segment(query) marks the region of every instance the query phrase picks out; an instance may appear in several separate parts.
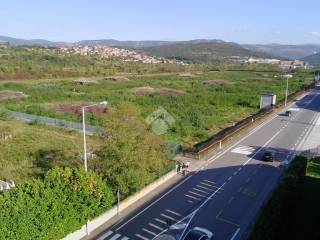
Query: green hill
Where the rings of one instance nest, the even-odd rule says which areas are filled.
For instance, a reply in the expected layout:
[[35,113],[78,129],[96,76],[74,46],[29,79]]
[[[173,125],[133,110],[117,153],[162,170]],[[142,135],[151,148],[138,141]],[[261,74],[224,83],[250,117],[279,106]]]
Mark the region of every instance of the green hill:
[[313,54],[301,59],[302,60],[309,63],[309,64],[314,65],[320,65],[320,53],[316,53],[318,54]]
[[193,41],[174,43],[173,44],[150,47],[146,47],[138,48],[149,55],[170,58],[174,58],[178,60],[182,60],[188,62],[194,62],[198,63],[202,62],[209,63],[216,63],[228,60],[233,56],[246,57],[254,56],[255,57],[271,58],[275,57],[270,54],[263,53],[249,50],[244,48],[240,45],[235,43],[227,42],[216,40],[193,40]]

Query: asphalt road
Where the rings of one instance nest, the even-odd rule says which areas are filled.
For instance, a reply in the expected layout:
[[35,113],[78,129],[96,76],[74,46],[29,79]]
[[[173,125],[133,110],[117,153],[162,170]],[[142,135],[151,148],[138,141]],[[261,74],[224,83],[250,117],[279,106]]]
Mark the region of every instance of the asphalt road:
[[[214,233],[214,239],[218,240],[233,239],[243,239],[247,238],[249,230],[263,203],[277,183],[282,171],[285,167],[299,151],[304,140],[311,133],[313,124],[318,121],[320,108],[320,87],[311,91],[304,97],[290,106],[294,111],[290,117],[278,115],[273,117],[254,129],[248,134],[218,155],[209,159],[204,167],[175,186],[147,205],[109,229],[105,230],[97,239],[116,240],[136,239],[141,240],[154,239],[162,235],[171,235],[177,238],[190,229],[196,226],[208,229]],[[275,151],[278,161],[266,163],[260,160],[263,153],[266,149]],[[172,226],[168,230],[168,223]]]

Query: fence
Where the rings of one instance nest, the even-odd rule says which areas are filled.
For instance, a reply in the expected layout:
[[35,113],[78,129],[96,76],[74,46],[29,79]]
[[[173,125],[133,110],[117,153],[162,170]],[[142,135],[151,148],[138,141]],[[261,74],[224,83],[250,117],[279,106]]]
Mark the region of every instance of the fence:
[[[8,114],[14,118],[20,121],[29,122],[34,122],[45,125],[52,126],[69,130],[72,130],[81,132],[83,131],[81,123],[52,118],[34,115],[18,112],[12,111],[8,111]],[[103,135],[106,133],[105,129],[89,125],[86,125],[86,133],[89,135]]]

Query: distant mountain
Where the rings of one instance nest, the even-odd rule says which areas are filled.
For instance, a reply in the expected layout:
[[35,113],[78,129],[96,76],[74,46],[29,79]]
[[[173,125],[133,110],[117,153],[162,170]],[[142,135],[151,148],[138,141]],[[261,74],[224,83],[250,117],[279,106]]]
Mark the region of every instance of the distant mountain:
[[142,51],[149,55],[168,58],[174,58],[180,60],[194,62],[217,62],[233,56],[246,57],[251,57],[249,56],[257,57],[270,58],[274,58],[274,56],[270,54],[249,50],[236,43],[229,42],[225,42],[221,40],[193,40],[191,41],[177,42],[169,44],[157,46],[149,47],[142,47],[137,49]]
[[35,39],[29,40],[17,38],[15,38],[4,36],[0,36],[0,43],[5,43],[7,42],[14,46],[23,45],[27,45],[31,46],[36,45],[40,46],[49,47],[64,46],[69,44],[62,42],[54,42],[46,40],[40,39]]
[[258,45],[252,44],[249,44],[245,45],[241,45],[244,47],[249,50],[263,52],[277,56],[285,58],[294,59],[300,59],[313,54],[320,52],[320,45],[313,44],[297,45],[288,45],[274,44]]
[[172,44],[172,42],[166,41],[120,41],[112,39],[105,39],[103,40],[85,40],[79,41],[74,43],[75,46],[94,46],[113,47],[117,46],[120,47],[127,47],[131,48],[146,47],[160,46],[163,45]]
[[301,59],[302,60],[312,65],[320,65],[320,53],[316,53],[318,54],[313,54],[308,56]]

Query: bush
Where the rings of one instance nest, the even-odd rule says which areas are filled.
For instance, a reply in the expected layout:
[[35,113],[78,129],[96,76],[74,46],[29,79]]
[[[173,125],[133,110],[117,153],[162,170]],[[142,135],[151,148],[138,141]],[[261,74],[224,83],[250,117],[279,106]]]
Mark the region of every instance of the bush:
[[80,169],[73,169],[67,168],[63,169],[55,168],[48,172],[44,179],[36,179],[0,195],[0,213],[1,217],[0,226],[0,239],[60,239],[64,237],[68,234],[78,229],[90,219],[94,218],[107,209],[111,207],[115,200],[111,190],[99,176],[91,172],[87,173]]

